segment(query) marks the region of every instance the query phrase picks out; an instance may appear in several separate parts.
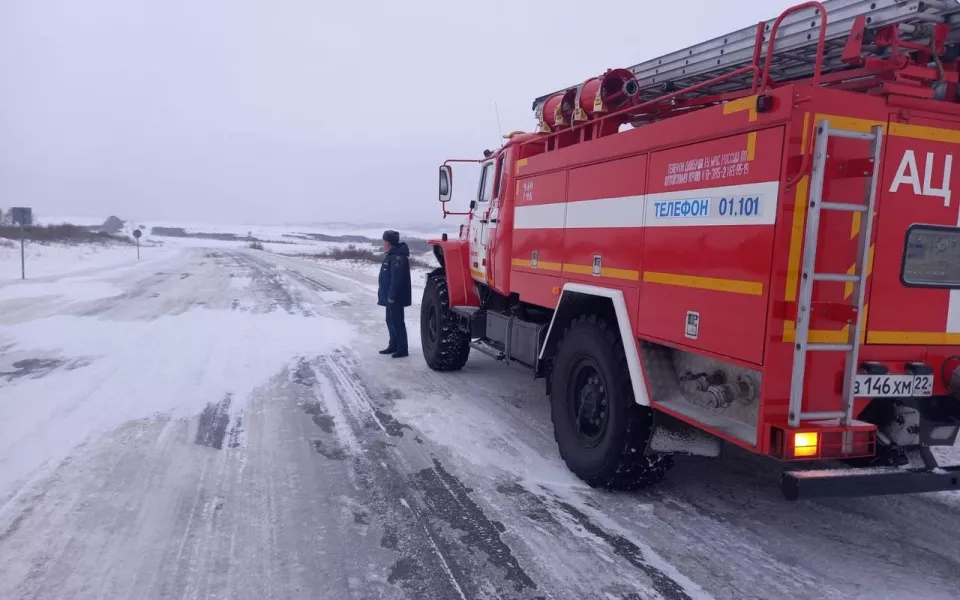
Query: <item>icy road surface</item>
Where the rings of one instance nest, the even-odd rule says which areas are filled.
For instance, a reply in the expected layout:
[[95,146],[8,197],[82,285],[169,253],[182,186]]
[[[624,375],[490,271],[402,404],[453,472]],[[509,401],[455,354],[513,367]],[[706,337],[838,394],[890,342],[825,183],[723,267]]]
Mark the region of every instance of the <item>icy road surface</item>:
[[433,374],[419,355],[417,306],[410,309],[411,358],[399,361],[377,355],[384,342],[382,309],[375,306],[375,269],[306,262],[262,252],[169,249],[145,262],[0,286],[0,599],[291,599],[466,598],[645,599],[914,598],[927,600],[957,598],[960,588],[960,503],[945,495],[786,503],[779,496],[775,466],[733,451],[719,461],[680,459],[664,486],[639,494],[604,493],[586,488],[565,469],[555,448],[543,382],[476,354],[460,374]]

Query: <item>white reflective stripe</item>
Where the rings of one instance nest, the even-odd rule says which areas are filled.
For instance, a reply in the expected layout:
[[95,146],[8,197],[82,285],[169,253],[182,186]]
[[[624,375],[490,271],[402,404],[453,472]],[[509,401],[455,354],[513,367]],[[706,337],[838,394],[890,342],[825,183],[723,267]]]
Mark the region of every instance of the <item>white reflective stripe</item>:
[[946,333],[960,333],[960,290],[950,290],[946,328]]
[[647,195],[645,227],[680,227],[758,225],[771,225],[775,223],[778,203],[779,181],[692,190],[674,191]]
[[643,226],[645,196],[636,196],[618,197],[592,200],[576,201],[567,203],[566,228],[622,228],[631,227],[635,228]]
[[754,225],[772,225],[776,222],[779,188],[779,181],[690,190],[681,190],[649,194],[515,207],[514,228],[519,230],[528,229],[676,227]]
[[566,203],[555,203],[553,204],[547,204],[516,207],[514,219],[514,229],[562,229],[564,226],[566,207]]

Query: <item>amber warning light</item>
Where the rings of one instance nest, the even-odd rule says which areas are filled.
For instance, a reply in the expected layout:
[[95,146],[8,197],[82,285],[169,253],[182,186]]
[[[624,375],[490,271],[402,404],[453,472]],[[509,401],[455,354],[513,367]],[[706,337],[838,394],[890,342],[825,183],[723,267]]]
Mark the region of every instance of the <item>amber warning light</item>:
[[795,457],[814,457],[818,454],[819,436],[817,432],[798,432],[794,434],[794,451],[793,453]]
[[787,429],[773,428],[771,440],[771,454],[782,460],[809,460],[873,456],[875,452],[875,429],[871,426],[847,428],[837,426],[812,429]]

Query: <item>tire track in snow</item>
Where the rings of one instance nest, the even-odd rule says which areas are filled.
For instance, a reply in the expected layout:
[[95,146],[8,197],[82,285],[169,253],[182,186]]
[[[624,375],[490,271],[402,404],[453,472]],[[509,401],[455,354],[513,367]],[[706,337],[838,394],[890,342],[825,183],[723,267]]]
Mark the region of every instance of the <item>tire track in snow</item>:
[[[502,536],[506,529],[502,524],[487,517],[479,504],[470,497],[471,491],[411,438],[402,440],[404,426],[376,406],[357,372],[355,359],[343,351],[318,360],[318,380],[328,379],[335,388],[336,396],[325,403],[329,405],[343,404],[330,412],[340,410],[341,414],[334,417],[336,422],[345,417],[358,432],[354,436],[364,448],[356,455],[360,476],[374,474],[374,481],[393,481],[384,497],[389,504],[398,502],[408,513],[407,518],[429,545],[437,563],[451,588],[452,597],[543,598],[536,583],[525,571]],[[386,442],[383,436],[397,440],[396,444]],[[408,570],[407,563],[400,563],[404,571]]]
[[252,281],[260,293],[270,298],[269,304],[265,308],[266,313],[279,308],[290,314],[295,314],[299,313],[306,317],[314,316],[314,312],[303,305],[300,298],[294,296],[284,283],[284,277],[276,267],[262,260],[243,253],[237,252],[230,255],[237,263],[245,266],[249,269]]
[[408,487],[404,474],[388,464],[387,444],[375,436],[371,439],[369,433],[377,429],[385,433],[387,428],[376,426],[376,416],[362,409],[363,398],[350,378],[331,357],[319,357],[311,361],[301,360],[293,375],[293,382],[309,389],[314,401],[301,402],[301,406],[323,432],[334,435],[341,446],[350,447],[348,477],[368,506],[363,518],[367,526],[371,514],[376,515],[383,530],[380,547],[395,552],[399,555],[387,578],[388,583],[401,586],[413,592],[415,598],[467,598],[460,584],[462,577],[440,551],[416,507],[407,501]]
[[[491,563],[506,573],[506,579],[518,593],[537,589],[537,585],[522,568],[502,537],[506,530],[501,524],[487,518],[469,495],[471,491],[445,469],[441,463],[422,449],[416,446],[415,451],[431,466],[418,470],[413,476],[413,486],[422,498],[424,515],[441,519],[459,534],[458,543],[468,545],[474,544],[489,557]],[[566,529],[578,529],[577,537],[584,538],[584,531],[592,543],[604,546],[642,573],[652,584],[657,596],[666,600],[686,600],[710,598],[695,584],[656,556],[651,549],[639,546],[622,535],[601,528],[583,512],[587,507],[577,507],[569,497],[566,501],[547,501],[534,510],[540,517]],[[334,383],[344,406],[361,427],[368,429],[374,427],[390,435],[402,435],[402,428],[411,429],[377,407],[358,374],[359,366],[352,355],[339,351],[322,359],[319,370]],[[499,406],[505,402],[509,405],[502,417],[520,430],[530,427],[529,413],[524,411],[524,403],[485,390],[478,390],[489,402]],[[425,382],[436,392],[458,393],[457,380],[427,372]],[[441,558],[456,551],[442,535],[431,537]],[[648,589],[633,588],[641,593],[638,597],[648,597]],[[545,438],[548,431],[543,427],[537,427],[538,432]],[[425,522],[425,531],[431,531]]]
[[315,288],[316,290],[330,292],[336,291],[334,288],[324,283],[303,274],[297,271],[288,270],[287,273],[305,283],[309,286]]
[[[425,531],[430,532],[429,519],[440,519],[457,532],[455,544],[477,549],[487,555],[489,563],[504,572],[508,587],[495,590],[496,598],[511,591],[520,595],[539,588],[521,566],[502,536],[507,531],[503,525],[486,517],[480,507],[470,496],[471,491],[445,469],[440,461],[430,457],[431,467],[418,470],[412,477],[413,488],[420,494],[422,504],[415,516],[424,520]],[[598,515],[590,516],[591,509],[571,498],[548,498],[531,493],[537,505],[529,511],[531,520],[552,523],[557,531],[570,530],[578,537],[590,539],[591,543],[603,546],[645,575],[654,590],[624,584],[617,587],[632,589],[624,597],[648,598],[651,590],[664,600],[708,600],[712,597],[657,556],[650,548],[629,539],[621,532],[612,531],[597,524]],[[335,383],[339,394],[354,417],[368,428],[372,422],[386,434],[389,429],[380,415],[387,415],[376,406],[355,370],[356,364],[350,355],[340,353],[323,358],[322,369]],[[448,538],[441,534],[429,536],[444,563],[458,564],[449,556],[456,556],[457,550]],[[424,458],[428,454],[420,449]],[[607,527],[617,527],[609,522]]]
[[[339,353],[332,357],[328,356],[323,358],[320,367],[321,373],[327,376],[334,384],[337,392],[333,404],[342,400],[350,409],[351,420],[360,428],[370,429],[372,423],[383,433],[389,433],[385,424],[380,420],[368,394],[345,354]],[[406,477],[400,473],[390,472],[396,481],[393,487],[393,494],[384,494],[384,499],[396,501],[411,514],[415,528],[420,530],[428,543],[446,579],[456,596],[464,600],[468,598],[463,588],[465,575],[456,563],[451,560],[442,549],[419,507],[406,500],[407,490]],[[361,466],[363,470],[373,473],[380,469],[393,471],[388,467],[386,445],[382,444],[375,446],[372,454],[379,459],[378,464],[374,463]],[[402,556],[396,564],[406,564],[410,559]],[[374,479],[383,481],[380,477],[374,476]]]
[[[704,593],[688,579],[682,585],[675,578],[679,579],[677,571],[668,576],[661,567],[655,566],[649,557],[654,554],[649,548],[643,549],[622,535],[608,532],[596,524],[586,513],[566,501],[555,500],[556,506],[574,520],[575,524],[611,548],[615,554],[625,559],[632,565],[646,574],[650,579],[654,588],[664,600],[688,600],[713,598]],[[691,596],[688,591],[691,587],[696,589],[695,596]],[[657,559],[657,563],[664,564],[662,560]]]
[[[695,583],[658,556],[650,547],[629,539],[629,533],[613,521],[598,513],[592,518],[587,514],[597,512],[570,497],[563,499],[542,500],[529,514],[562,525],[567,530],[576,529],[575,535],[580,538],[587,536],[591,543],[604,546],[644,575],[649,581],[658,595],[665,600],[688,600],[713,598]],[[375,423],[385,433],[396,419],[377,408],[361,381],[355,359],[341,352],[325,359],[327,372],[340,384],[343,396],[358,417]],[[467,489],[459,481],[444,470],[440,462],[433,459],[433,467],[420,470],[415,476],[427,504],[436,503],[426,514],[444,514],[455,522],[459,514],[470,512],[470,505],[476,506],[466,493],[457,493],[457,488]],[[545,442],[552,443],[552,429],[540,423],[530,423],[529,406],[516,397],[503,395],[502,390],[475,389],[489,403],[503,409],[498,415],[509,423],[509,427],[522,431],[533,427]],[[424,383],[445,395],[460,393],[459,380],[427,372],[424,376]],[[490,531],[472,531],[461,523],[464,538],[493,539]],[[518,565],[520,575],[514,575],[518,581],[533,583]],[[516,561],[511,552],[509,560],[499,565],[512,574],[509,562]],[[443,508],[445,502],[457,506],[457,510],[446,514]],[[490,556],[498,556],[499,549],[487,548]],[[607,529],[597,524],[597,519],[607,520]],[[498,541],[503,531],[494,527]],[[456,482],[447,486],[448,477]],[[638,590],[645,594],[648,590]]]
[[310,361],[300,361],[294,379],[309,387],[325,409],[319,422],[315,416],[319,412],[313,407],[309,413],[318,427],[335,433],[343,444],[353,448],[349,458],[350,471],[348,476],[369,505],[370,512],[377,516],[383,531],[380,547],[399,554],[387,582],[407,588],[417,598],[468,598],[461,585],[464,576],[441,551],[416,506],[406,500],[409,493],[407,478],[400,470],[389,464],[392,458],[385,441],[369,434],[378,430],[386,434],[386,428],[377,424],[376,415],[363,408],[363,391],[341,367],[338,361],[326,356]]
[[564,532],[571,534],[575,538],[588,540],[596,550],[603,550],[623,559],[644,576],[643,580],[631,581],[625,578],[614,584],[615,590],[603,590],[608,593],[621,593],[623,598],[647,598],[652,590],[661,600],[713,600],[711,596],[665,561],[643,542],[631,538],[631,533],[624,530],[583,501],[576,492],[568,489],[553,489],[542,484],[536,492],[517,482],[497,484],[497,492],[511,498],[531,525],[553,533],[559,537],[567,537]]
[[415,474],[414,481],[418,490],[422,492],[429,513],[445,521],[454,529],[460,532],[459,541],[467,546],[480,549],[486,553],[490,562],[505,572],[505,580],[512,582],[514,591],[519,593],[532,589],[537,589],[537,585],[523,569],[509,547],[500,536],[507,530],[502,524],[487,518],[480,506],[469,496],[469,490],[459,480],[444,469],[439,460],[433,459],[433,468],[424,469]]
[[229,411],[232,399],[232,394],[228,392],[220,402],[208,404],[200,414],[195,440],[196,444],[221,450],[223,446],[223,442],[226,435],[230,417]]

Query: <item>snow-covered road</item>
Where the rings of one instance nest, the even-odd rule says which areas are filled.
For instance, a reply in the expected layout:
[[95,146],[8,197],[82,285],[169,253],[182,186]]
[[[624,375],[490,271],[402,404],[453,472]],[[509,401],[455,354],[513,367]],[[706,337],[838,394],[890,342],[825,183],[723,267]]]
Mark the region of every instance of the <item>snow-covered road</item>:
[[567,471],[556,451],[542,381],[474,353],[461,373],[441,374],[428,370],[419,354],[418,306],[408,310],[411,358],[396,361],[376,354],[384,342],[383,313],[375,304],[375,271],[332,262],[316,263],[263,252],[209,249],[173,249],[133,266],[0,285],[0,598],[54,600],[105,598],[275,599],[426,598],[682,599],[877,598],[955,599],[960,595],[960,502],[948,494],[788,503],[779,496],[776,465],[732,450],[719,461],[680,458],[663,486],[638,494],[604,493],[587,488]]

